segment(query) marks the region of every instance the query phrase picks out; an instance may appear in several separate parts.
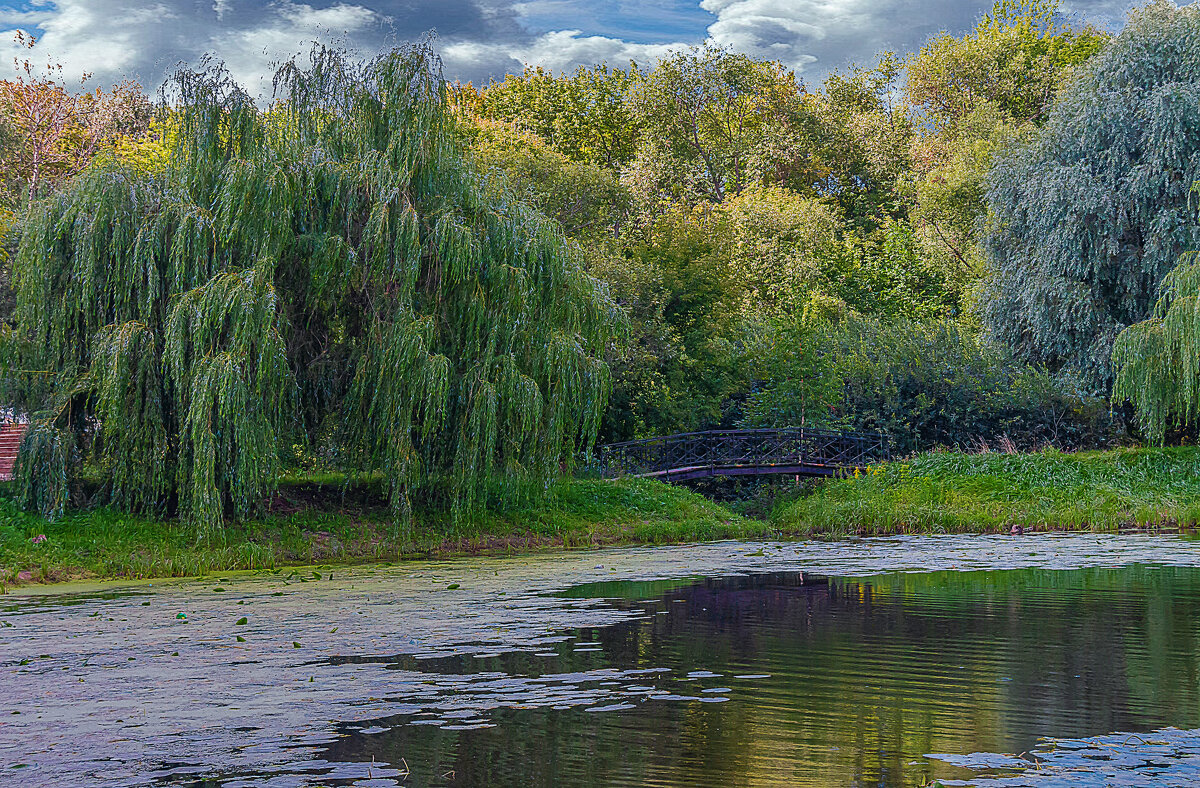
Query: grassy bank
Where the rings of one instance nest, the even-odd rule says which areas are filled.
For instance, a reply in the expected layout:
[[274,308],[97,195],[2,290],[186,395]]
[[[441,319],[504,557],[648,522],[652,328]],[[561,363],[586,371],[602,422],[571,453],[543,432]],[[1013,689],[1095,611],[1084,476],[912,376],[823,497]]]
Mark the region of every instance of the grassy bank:
[[1170,448],[1064,454],[1053,450],[1029,455],[934,453],[886,465],[855,479],[831,481],[776,507],[766,522],[744,518],[690,490],[650,480],[564,480],[553,487],[547,501],[535,507],[490,512],[456,528],[442,515],[418,515],[410,530],[399,528],[366,495],[343,497],[336,479],[285,484],[276,498],[274,513],[261,520],[227,525],[219,542],[198,543],[193,529],[176,521],[162,521],[106,510],[75,513],[54,522],[20,512],[10,498],[11,486],[0,485],[0,585],[93,578],[194,576],[213,572],[310,564],[352,563],[628,544],[662,544],[735,538],[871,535],[902,533],[1007,531],[1014,523],[1035,530],[1114,529],[1130,525],[1154,526],[1195,525],[1200,518],[1200,448]]
[[332,487],[285,485],[277,498],[278,512],[258,521],[227,524],[220,543],[198,544],[193,529],[176,521],[160,521],[108,510],[72,514],[53,522],[20,512],[11,499],[11,489],[0,489],[0,584],[59,581],[80,578],[192,576],[211,572],[320,563],[349,563],[622,544],[656,544],[762,536],[770,532],[767,524],[741,517],[691,491],[654,481],[629,479],[617,481],[566,480],[555,486],[544,505],[488,514],[456,528],[443,516],[418,516],[411,530],[398,529],[383,510],[346,501]]
[[1191,448],[1135,449],[1067,454],[1052,450],[1028,455],[933,453],[882,466],[859,478],[830,482],[806,497],[781,505],[772,513],[771,524],[779,530],[798,535],[883,534],[914,532],[982,532],[1008,530],[1013,524],[1036,530],[1112,530],[1125,526],[1193,526],[1200,517],[1200,449]]

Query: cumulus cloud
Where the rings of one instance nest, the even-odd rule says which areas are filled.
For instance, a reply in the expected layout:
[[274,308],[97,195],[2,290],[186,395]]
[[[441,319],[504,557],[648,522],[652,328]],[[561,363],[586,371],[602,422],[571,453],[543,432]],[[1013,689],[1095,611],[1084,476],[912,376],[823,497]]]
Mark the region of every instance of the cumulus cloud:
[[[436,30],[447,76],[477,82],[520,70],[526,63],[565,70],[602,61],[650,63],[667,51],[708,40],[747,53],[782,61],[813,81],[852,62],[870,63],[881,50],[910,51],[943,29],[957,34],[971,27],[993,0],[600,0],[28,0],[16,9],[0,2],[0,77],[14,60],[28,55],[11,41],[16,30],[36,33],[40,39],[36,59],[51,57],[73,76],[89,71],[101,85],[132,76],[153,89],[179,61],[194,63],[207,53],[224,60],[237,78],[253,90],[264,92],[272,63],[305,49],[311,40],[340,41],[365,53]],[[1123,20],[1131,0],[1069,0],[1066,7],[1074,18],[1115,29]]]
[[[907,52],[917,49],[932,36],[944,31],[959,34],[973,27],[980,17],[992,7],[992,0],[770,0],[700,0],[700,6],[717,17],[707,30],[713,43],[763,57],[779,60],[811,78],[821,78],[831,70],[854,63],[869,64],[883,51]],[[1071,0],[1062,6],[1066,18],[1074,22],[1088,22],[1113,31],[1121,27],[1133,0]]]
[[[1145,4],[1145,0],[1136,1],[1132,0],[1069,0],[1063,3],[1062,12],[1067,18],[1077,21],[1089,23],[1099,28],[1115,32],[1122,28],[1131,8]],[[1181,5],[1186,4],[1187,0],[1176,0]]]
[[[85,0],[63,0],[51,10],[40,11],[23,18],[19,15],[5,15],[0,21],[14,21],[27,32],[37,27],[42,44],[37,53],[63,64],[67,72],[79,76],[87,71],[103,78],[130,70],[137,65],[141,32],[148,26],[168,27],[178,19],[170,7],[161,2],[147,3],[126,8],[114,9],[117,3]],[[0,32],[0,56],[6,66],[16,58],[23,60],[28,54],[13,41],[14,30]]]
[[527,41],[533,38],[518,23],[509,3],[497,0],[205,0],[39,0],[33,10],[19,11],[0,9],[0,75],[11,68],[13,58],[27,56],[12,40],[18,30],[38,35],[37,59],[50,57],[74,77],[88,71],[102,84],[133,76],[153,88],[181,61],[195,63],[207,53],[224,60],[236,78],[253,89],[261,88],[274,62],[304,50],[312,40],[341,42],[367,53],[396,42],[417,39],[435,29],[445,45],[467,42]]
[[708,29],[711,39],[718,44],[730,47],[736,51],[765,55],[799,67],[818,60],[811,50],[829,35],[830,30],[849,25],[860,28],[870,21],[870,15],[857,12],[848,3],[843,6],[811,0],[788,2],[784,0],[703,0],[700,5],[718,18]]
[[[316,9],[310,6],[287,3],[277,7],[273,16],[253,26],[226,33],[219,42],[213,41],[213,49],[221,55],[234,78],[258,93],[265,89],[265,75],[272,71],[271,63],[290,55],[303,47],[303,42],[332,35],[353,38],[377,28],[382,21],[378,13],[362,6],[340,5],[324,9]],[[221,12],[222,3],[218,2],[216,11]],[[231,0],[224,0],[224,5],[228,5]]]
[[497,43],[463,42],[446,44],[439,48],[447,75],[480,74],[482,78],[493,78],[506,73],[520,73],[526,64],[538,65],[552,71],[571,71],[579,65],[606,63],[622,66],[632,61],[641,64],[651,64],[672,50],[688,45],[681,42],[666,44],[639,44],[603,36],[585,35],[579,30],[551,31],[526,41]]
[[980,14],[982,3],[960,0],[927,0],[919,4],[901,0],[702,0],[701,6],[717,16],[708,33],[715,43],[740,51],[778,60],[812,77],[852,62],[869,62],[883,50],[910,50],[941,29],[957,30],[969,27]]
[[154,85],[179,61],[194,62],[208,52],[225,59],[235,77],[252,86],[264,76],[271,61],[300,48],[304,40],[322,36],[354,35],[381,29],[386,19],[378,12],[359,5],[341,4],[320,8],[292,0],[250,4],[236,0],[207,0],[203,2],[169,2],[165,0],[56,0],[34,16],[0,15],[0,23],[12,26],[0,33],[0,64],[7,65],[15,57],[25,56],[12,41],[16,29],[34,33],[40,38],[36,54],[62,64],[66,73],[76,76],[90,72],[99,83],[108,83],[131,76]]

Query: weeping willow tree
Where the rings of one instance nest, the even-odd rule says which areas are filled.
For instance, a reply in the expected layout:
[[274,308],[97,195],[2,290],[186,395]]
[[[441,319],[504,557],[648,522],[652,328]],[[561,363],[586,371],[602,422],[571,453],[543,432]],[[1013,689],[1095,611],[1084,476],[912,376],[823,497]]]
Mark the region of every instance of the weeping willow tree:
[[1052,109],[1047,124],[1028,141],[998,156],[989,177],[989,218],[983,242],[993,276],[981,299],[983,317],[992,334],[1024,359],[1074,377],[1096,393],[1108,393],[1113,382],[1112,351],[1120,331],[1151,316],[1164,276],[1177,266],[1182,252],[1200,246],[1200,233],[1189,211],[1189,189],[1200,177],[1200,5],[1178,7],[1168,0],[1158,0],[1132,12],[1127,27],[1066,86]]
[[1113,357],[1115,370],[1114,399],[1119,402],[1132,401],[1139,425],[1151,441],[1161,444],[1169,427],[1196,424],[1200,413],[1200,254],[1192,253],[1184,256],[1177,268],[1167,275],[1162,285],[1162,296],[1151,319],[1130,326],[1117,337]]
[[25,503],[50,515],[61,512],[80,471],[99,475],[113,505],[146,512],[177,511],[211,534],[227,516],[248,516],[270,496],[286,451],[297,442],[327,444],[347,472],[382,474],[396,517],[406,519],[415,500],[466,515],[486,503],[488,495],[537,490],[594,441],[610,381],[599,356],[617,315],[605,293],[578,265],[556,224],[486,184],[465,163],[436,58],[426,45],[388,53],[364,65],[323,47],[275,74],[275,101],[266,112],[217,65],[179,72],[172,81],[177,134],[168,164],[155,172],[114,162],[93,169],[31,213],[23,228],[17,267],[19,324],[32,356],[24,366],[41,371],[22,391],[34,421],[19,454],[17,480]]

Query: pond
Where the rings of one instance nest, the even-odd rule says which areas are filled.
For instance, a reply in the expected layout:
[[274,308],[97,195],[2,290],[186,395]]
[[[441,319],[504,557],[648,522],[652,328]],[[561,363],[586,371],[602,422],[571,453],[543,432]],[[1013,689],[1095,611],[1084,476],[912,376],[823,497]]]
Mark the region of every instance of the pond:
[[1015,537],[914,537],[827,543],[725,543],[341,569],[314,568],[0,598],[0,784],[130,786],[886,786],[952,785],[1200,785],[1200,543],[1173,537],[1054,535]]

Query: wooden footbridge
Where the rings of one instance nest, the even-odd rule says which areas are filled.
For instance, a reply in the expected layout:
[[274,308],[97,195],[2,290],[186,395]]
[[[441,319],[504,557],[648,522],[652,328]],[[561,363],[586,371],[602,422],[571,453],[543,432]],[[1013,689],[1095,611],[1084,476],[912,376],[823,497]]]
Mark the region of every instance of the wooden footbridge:
[[787,475],[821,477],[846,475],[891,458],[889,442],[886,435],[796,428],[745,430],[717,430],[660,437],[601,446],[600,452],[601,474],[609,478],[628,476],[658,478],[669,481],[683,481],[720,476]]

